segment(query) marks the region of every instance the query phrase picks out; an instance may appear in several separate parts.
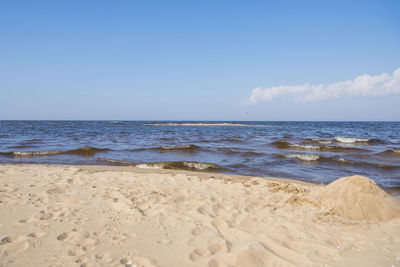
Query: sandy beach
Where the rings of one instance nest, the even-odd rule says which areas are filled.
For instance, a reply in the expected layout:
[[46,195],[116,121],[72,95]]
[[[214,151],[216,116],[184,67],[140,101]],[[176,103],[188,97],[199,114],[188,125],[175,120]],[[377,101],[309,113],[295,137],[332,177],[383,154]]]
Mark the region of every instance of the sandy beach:
[[400,207],[398,199],[391,197],[368,178],[357,176],[343,178],[324,186],[297,181],[171,170],[156,170],[131,167],[89,166],[0,165],[0,266],[393,266],[400,266]]

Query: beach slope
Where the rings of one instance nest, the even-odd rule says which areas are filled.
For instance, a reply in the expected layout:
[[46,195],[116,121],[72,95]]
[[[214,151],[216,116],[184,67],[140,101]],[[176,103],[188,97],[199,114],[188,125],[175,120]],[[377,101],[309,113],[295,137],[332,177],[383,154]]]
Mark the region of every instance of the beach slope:
[[400,206],[398,200],[390,196],[368,178],[359,176],[345,177],[325,186],[290,180],[261,178],[170,170],[151,170],[132,167],[88,166],[0,165],[0,266],[379,266],[400,265]]

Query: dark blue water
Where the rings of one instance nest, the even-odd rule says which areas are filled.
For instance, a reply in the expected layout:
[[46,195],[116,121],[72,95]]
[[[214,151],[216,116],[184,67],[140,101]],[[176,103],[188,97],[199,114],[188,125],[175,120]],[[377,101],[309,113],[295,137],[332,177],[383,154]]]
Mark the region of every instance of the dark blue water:
[[327,183],[339,177],[358,174],[370,177],[382,186],[392,188],[400,187],[400,122],[165,122],[143,121],[0,121],[0,163],[78,164],[136,165],[140,167],[198,170],[262,176],[272,176],[299,179],[307,181]]

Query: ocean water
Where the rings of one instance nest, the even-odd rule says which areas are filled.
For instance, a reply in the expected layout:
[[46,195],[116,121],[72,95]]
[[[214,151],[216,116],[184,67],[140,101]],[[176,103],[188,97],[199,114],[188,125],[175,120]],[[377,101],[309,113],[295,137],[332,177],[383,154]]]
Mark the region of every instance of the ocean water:
[[321,183],[328,183],[339,177],[358,174],[370,177],[385,188],[400,188],[400,122],[231,122],[123,121],[0,121],[0,163],[76,164],[117,165],[135,165],[142,168],[160,168],[196,170],[248,175],[281,177]]

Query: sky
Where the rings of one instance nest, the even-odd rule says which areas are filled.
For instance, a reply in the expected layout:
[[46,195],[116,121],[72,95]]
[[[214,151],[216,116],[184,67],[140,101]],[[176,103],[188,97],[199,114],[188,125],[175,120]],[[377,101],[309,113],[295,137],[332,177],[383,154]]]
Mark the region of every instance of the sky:
[[270,121],[291,120],[377,120],[400,121],[400,1],[222,1],[122,1],[16,1],[0,1],[0,119],[119,120],[258,120]]

